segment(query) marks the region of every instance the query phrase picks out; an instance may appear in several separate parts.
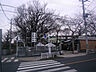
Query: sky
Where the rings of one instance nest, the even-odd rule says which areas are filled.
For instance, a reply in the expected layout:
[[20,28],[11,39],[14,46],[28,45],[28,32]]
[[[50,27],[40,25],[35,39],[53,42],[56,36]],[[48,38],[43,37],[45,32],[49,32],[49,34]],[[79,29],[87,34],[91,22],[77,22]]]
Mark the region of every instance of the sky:
[[[82,13],[82,5],[80,1],[78,0],[38,0],[42,3],[48,3],[47,8],[49,8],[51,10],[55,10],[56,13],[61,15],[62,16],[67,15],[73,17],[77,14]],[[0,29],[2,29],[4,35],[5,31],[6,33],[9,28],[10,30],[10,22],[5,16],[1,10],[1,6],[0,9]],[[0,3],[3,4],[9,5],[13,6],[18,7],[23,4],[27,4],[33,1],[34,0],[0,0]],[[96,5],[95,6],[96,0],[89,0],[89,2],[86,2],[86,7],[88,7],[88,9],[91,9],[95,7]],[[17,15],[15,13],[7,12],[5,11],[6,14],[9,19],[13,18],[15,16],[13,15]],[[16,9],[8,7],[4,6],[2,6],[4,10],[16,11],[14,10]],[[12,31],[14,29],[13,27]],[[89,8],[88,6],[89,4]]]

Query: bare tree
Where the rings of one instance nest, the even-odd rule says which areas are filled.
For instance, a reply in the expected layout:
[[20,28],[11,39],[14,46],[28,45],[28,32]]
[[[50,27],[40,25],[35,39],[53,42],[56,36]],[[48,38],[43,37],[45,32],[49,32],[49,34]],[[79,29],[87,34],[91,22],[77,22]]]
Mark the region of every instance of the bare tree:
[[55,21],[56,17],[54,13],[54,12],[48,10],[46,7],[47,4],[41,5],[39,1],[33,1],[33,4],[30,4],[27,8],[25,7],[27,6],[23,5],[17,9],[18,14],[17,15],[14,19],[13,21],[13,25],[16,26],[18,31],[21,35],[22,39],[24,39],[26,43],[27,36],[28,37],[32,38],[31,37],[31,32],[36,32],[37,34],[38,39],[40,39],[41,35],[42,34],[46,33],[50,31],[55,28],[55,24],[56,26]]
[[87,31],[88,33],[86,34],[91,35],[96,35],[96,16],[95,18],[96,15],[95,14],[91,14],[88,18],[87,16]]
[[8,31],[3,35],[2,40],[3,38],[2,43],[3,41],[2,45],[2,49],[6,49],[10,52],[11,52],[10,47],[9,49],[10,39],[10,32]]
[[74,35],[81,35],[79,34],[84,31],[80,31],[85,29],[81,29],[83,25],[82,26],[83,22],[80,18],[76,17],[77,18],[70,18],[72,17],[68,18],[65,19],[65,17],[61,20],[64,20],[62,22],[65,27],[64,29],[64,33],[67,28],[67,31],[71,34],[72,38],[72,47],[74,52],[74,39],[75,41]]

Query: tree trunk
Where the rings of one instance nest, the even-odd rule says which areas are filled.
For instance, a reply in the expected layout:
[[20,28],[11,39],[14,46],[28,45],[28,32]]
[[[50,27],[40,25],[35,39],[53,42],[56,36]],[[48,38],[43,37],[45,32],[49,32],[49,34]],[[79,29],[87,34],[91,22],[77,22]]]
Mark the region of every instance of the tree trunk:
[[57,50],[58,42],[58,32],[57,30],[57,35],[56,44],[56,48]]
[[75,48],[74,41],[74,37],[72,35],[72,50],[74,54],[74,46]]

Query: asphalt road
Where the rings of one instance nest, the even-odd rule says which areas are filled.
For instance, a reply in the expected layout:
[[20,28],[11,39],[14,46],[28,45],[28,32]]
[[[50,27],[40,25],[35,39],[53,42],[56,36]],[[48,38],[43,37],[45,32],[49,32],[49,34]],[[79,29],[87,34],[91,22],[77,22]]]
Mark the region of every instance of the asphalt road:
[[[60,66],[61,66],[63,63],[65,67],[70,67],[72,69],[78,70],[76,72],[96,72],[96,54],[90,54],[90,55],[86,55],[86,56],[80,56],[80,57],[72,57],[72,58],[57,58],[57,59],[54,59],[54,61],[55,61],[59,63],[60,62]],[[20,66],[20,63],[22,63],[22,62],[15,62],[15,63],[14,62],[10,62],[10,63],[2,63],[2,67],[3,67],[3,72],[16,72],[18,68],[20,69],[19,66]],[[63,71],[64,72],[63,70],[55,71],[54,72],[62,72]],[[31,71],[31,72],[38,72],[39,70],[38,71]],[[51,70],[49,70],[49,72],[51,71],[53,71],[51,67]],[[57,69],[60,69],[60,67],[59,68],[56,67]],[[48,66],[47,66],[47,69],[48,69]],[[45,71],[47,71],[44,69]],[[50,69],[50,67],[49,68]],[[41,71],[41,72],[43,72]],[[34,63],[34,62],[33,63]],[[47,65],[48,65],[48,64]],[[38,65],[39,66],[39,65]],[[34,66],[33,66],[34,67]],[[61,67],[62,68],[62,67]],[[38,69],[38,68],[37,69]],[[43,68],[42,68],[43,69]],[[23,71],[22,71],[23,72]],[[67,71],[68,72],[68,71]],[[71,71],[70,71],[71,72]],[[74,72],[74,71],[73,71]]]
[[12,63],[2,63],[2,72],[16,72],[18,67],[20,63],[20,62],[15,63],[11,62]]
[[79,72],[96,72],[96,60],[94,60],[92,61],[83,62],[79,63],[70,65],[69,66],[75,69]]
[[67,58],[64,59],[64,58],[59,59],[61,58],[55,60],[57,60],[57,61],[62,63],[66,65],[67,66],[71,66],[69,67],[73,68],[77,70],[77,72],[96,72],[96,54],[91,54],[89,55],[77,57]]

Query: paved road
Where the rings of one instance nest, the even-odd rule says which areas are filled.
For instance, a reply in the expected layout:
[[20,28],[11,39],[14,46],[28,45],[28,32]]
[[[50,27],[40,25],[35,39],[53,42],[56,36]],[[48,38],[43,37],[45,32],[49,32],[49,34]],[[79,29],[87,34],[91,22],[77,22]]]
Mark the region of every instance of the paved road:
[[57,72],[62,72],[60,71],[65,72],[76,72],[77,70],[68,66],[63,66],[65,65],[60,63],[60,62],[53,60],[46,60],[44,61],[30,62],[22,62],[19,67],[17,71],[18,72],[29,72],[27,71],[34,72],[54,72],[52,71]]
[[11,62],[3,63],[3,72],[28,72],[26,71],[33,72],[96,72],[96,54],[92,54],[90,55],[77,57],[67,58],[60,58],[52,60],[37,61],[33,62],[32,61],[28,62],[21,62],[17,61],[19,62],[13,62],[15,61]]
[[17,58],[14,56],[6,56],[4,57],[3,57],[1,61],[2,63],[2,69],[3,67],[2,71],[5,72],[16,72],[18,67],[20,63],[18,59],[19,58]]
[[79,63],[70,65],[69,66],[75,69],[79,72],[96,72],[96,58],[95,60],[84,62]]

